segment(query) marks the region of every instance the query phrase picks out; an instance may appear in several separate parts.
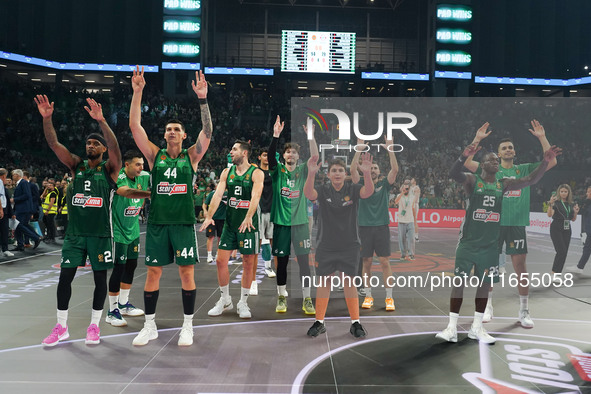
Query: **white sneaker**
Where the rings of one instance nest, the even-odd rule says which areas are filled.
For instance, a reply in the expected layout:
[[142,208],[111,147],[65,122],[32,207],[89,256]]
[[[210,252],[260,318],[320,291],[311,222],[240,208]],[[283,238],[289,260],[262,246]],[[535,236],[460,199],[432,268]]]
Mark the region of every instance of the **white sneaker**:
[[585,269],[578,268],[578,266],[577,265],[573,265],[565,268],[566,271],[569,272],[579,274],[583,274],[584,270]]
[[207,258],[207,262],[210,266],[211,265],[215,264],[215,260],[214,260],[213,256],[208,256]]
[[188,324],[183,324],[183,325],[180,332],[178,342],[178,346],[189,346],[193,344],[193,338],[194,334],[192,325]]
[[132,343],[135,346],[143,346],[147,344],[151,340],[158,339],[158,333],[155,321],[151,320],[144,323],[144,327],[134,339]]
[[493,307],[491,304],[487,304],[487,305],[484,312],[483,319],[483,323],[487,323],[491,321],[493,318]]
[[[11,252],[7,250],[8,251],[3,252],[5,257],[14,257],[14,254]],[[582,273],[582,270],[581,271]]]
[[272,278],[276,277],[276,273],[270,268],[265,268],[265,274],[266,274],[268,278]]
[[253,280],[251,284],[250,290],[249,293],[250,296],[257,296],[258,294],[258,285],[256,281],[257,280]]
[[220,298],[216,303],[214,307],[208,311],[208,315],[211,316],[219,316],[225,311],[231,310],[233,308],[233,304],[231,298],[227,300]]
[[534,327],[534,323],[530,316],[529,311],[530,310],[521,310],[519,314],[519,321],[522,327],[525,328],[532,328]]
[[468,337],[472,339],[476,339],[480,342],[482,342],[488,344],[494,344],[496,341],[496,339],[487,333],[487,331],[481,326],[476,328],[473,325],[468,333]]
[[250,319],[252,316],[250,310],[250,309],[245,301],[239,301],[237,304],[237,312],[240,318],[245,319]]
[[447,328],[435,335],[437,336],[435,337],[449,342],[457,343],[457,328],[453,328],[448,326]]

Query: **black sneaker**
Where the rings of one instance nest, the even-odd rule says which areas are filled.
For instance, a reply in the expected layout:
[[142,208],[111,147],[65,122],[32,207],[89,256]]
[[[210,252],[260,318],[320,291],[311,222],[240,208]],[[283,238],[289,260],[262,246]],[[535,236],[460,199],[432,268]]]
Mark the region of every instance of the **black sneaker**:
[[312,337],[316,337],[320,334],[326,332],[325,324],[318,321],[315,321],[311,328],[308,330],[307,335]]
[[351,325],[350,332],[355,338],[360,338],[364,337],[368,334],[367,333],[363,327],[359,322],[356,322]]

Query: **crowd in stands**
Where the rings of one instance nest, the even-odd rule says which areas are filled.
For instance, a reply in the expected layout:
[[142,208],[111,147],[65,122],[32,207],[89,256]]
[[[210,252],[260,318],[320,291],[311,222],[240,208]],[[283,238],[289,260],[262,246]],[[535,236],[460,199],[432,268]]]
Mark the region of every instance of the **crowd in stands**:
[[[421,123],[413,130],[419,141],[403,140],[404,150],[397,155],[400,168],[397,182],[390,193],[394,196],[402,179],[414,177],[422,190],[421,207],[426,208],[464,208],[463,190],[448,177],[449,166],[458,156],[463,148],[472,141],[475,131],[486,121],[490,121],[494,134],[482,143],[483,150],[495,150],[500,138],[513,138],[517,154],[516,163],[541,161],[542,150],[537,140],[528,132],[529,120],[536,118],[544,124],[550,142],[563,147],[564,155],[559,158],[559,171],[568,171],[568,179],[561,178],[561,183],[569,182],[576,197],[584,196],[586,185],[591,184],[591,178],[586,176],[584,171],[591,163],[591,157],[586,150],[591,141],[581,117],[583,103],[573,99],[546,101],[529,100],[525,111],[531,114],[531,119],[525,121],[517,98],[488,98],[470,99],[470,105],[459,104],[443,106],[445,98],[433,99],[430,111],[417,115]],[[41,181],[50,177],[62,179],[66,170],[46,144],[43,134],[41,120],[33,101],[35,94],[47,94],[50,100],[55,102],[53,121],[60,142],[73,152],[83,156],[84,139],[90,133],[98,130],[97,124],[89,117],[84,108],[86,97],[91,96],[102,104],[107,121],[117,136],[122,152],[135,147],[128,123],[131,89],[125,84],[110,91],[93,93],[69,88],[65,85],[40,87],[25,83],[5,80],[0,85],[0,165],[8,169],[19,168],[27,171]],[[198,170],[198,185],[213,185],[226,164],[228,151],[236,138],[251,140],[255,152],[266,148],[271,138],[272,125],[278,113],[290,125],[290,111],[289,94],[283,90],[270,88],[233,90],[213,83],[208,97],[214,128],[212,142]],[[200,111],[194,97],[182,98],[168,98],[149,84],[143,96],[142,123],[151,141],[163,146],[164,125],[168,119],[177,118],[183,122],[188,132],[186,146],[193,144],[201,127]],[[532,189],[532,210],[539,210],[557,184],[543,181]],[[386,155],[378,153],[377,158],[384,176],[389,169]],[[306,145],[302,143],[302,161],[308,158]]]

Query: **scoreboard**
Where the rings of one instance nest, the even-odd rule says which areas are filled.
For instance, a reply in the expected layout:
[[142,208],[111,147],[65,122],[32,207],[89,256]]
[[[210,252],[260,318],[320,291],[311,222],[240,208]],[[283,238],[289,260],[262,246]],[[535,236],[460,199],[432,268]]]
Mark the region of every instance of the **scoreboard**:
[[282,36],[281,59],[281,71],[292,72],[340,73],[348,73],[353,74],[355,71],[355,57],[356,33],[331,32],[303,31],[282,30]]

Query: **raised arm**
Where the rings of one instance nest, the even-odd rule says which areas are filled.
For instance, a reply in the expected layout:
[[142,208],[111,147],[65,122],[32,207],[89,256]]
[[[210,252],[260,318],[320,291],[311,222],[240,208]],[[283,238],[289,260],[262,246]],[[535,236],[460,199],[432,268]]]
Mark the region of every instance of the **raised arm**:
[[319,156],[317,155],[311,157],[308,161],[308,173],[306,181],[304,187],[303,191],[305,196],[308,200],[313,201],[317,200],[318,194],[314,186],[315,176],[318,171],[320,167],[319,162],[318,164]]
[[106,121],[102,109],[102,105],[98,103],[93,99],[87,97],[87,102],[89,106],[84,107],[91,117],[97,121],[103,133],[108,148],[109,158],[107,161],[106,166],[112,179],[116,182],[120,170],[122,166],[121,153],[116,137]]
[[393,139],[388,140],[386,135],[385,140],[385,144],[380,144],[388,153],[390,165],[390,171],[388,172],[387,179],[390,185],[394,184],[397,175],[399,170],[399,168],[396,157],[394,152],[389,150],[388,147],[393,145]]
[[[482,140],[490,135],[492,130],[487,131],[489,126],[489,122],[484,123],[477,131],[472,143],[478,146]],[[463,165],[471,172],[474,173],[478,170],[479,163],[473,160],[473,155],[467,158],[467,159]]]
[[[551,146],[546,137],[545,130],[543,126],[535,119],[531,121],[532,129],[529,129],[530,133],[536,137],[539,141],[542,147],[544,153],[549,150]],[[557,162],[556,158],[549,162],[546,171],[556,166]]]
[[[360,150],[356,150],[351,163],[350,169],[351,177],[351,181],[356,184],[359,183],[360,179],[360,175],[358,169],[359,163],[359,159],[361,155],[360,148]],[[363,140],[359,139],[358,139],[357,143],[358,147],[359,145],[366,146]],[[361,148],[364,149],[366,148]]]
[[504,191],[511,190],[518,190],[536,183],[541,179],[545,171],[547,170],[549,163],[556,160],[556,156],[560,155],[562,153],[562,149],[555,146],[551,146],[550,149],[544,152],[544,159],[533,172],[522,178],[516,179],[504,179]]
[[364,199],[370,197],[374,192],[375,187],[373,182],[371,178],[371,167],[373,158],[371,154],[367,153],[363,153],[361,156],[362,160],[362,164],[359,166],[359,170],[361,170],[363,174],[364,178],[364,184],[360,191],[360,198]]
[[61,162],[69,168],[72,173],[77,165],[81,160],[77,155],[73,154],[63,145],[58,140],[57,135],[52,122],[52,115],[54,111],[54,102],[50,103],[46,95],[37,95],[34,100],[43,119],[43,128],[45,137],[48,144]]
[[471,173],[465,173],[461,171],[468,157],[472,157],[482,148],[478,146],[477,147],[477,143],[473,142],[465,148],[459,158],[455,161],[450,170],[449,175],[450,178],[459,183],[464,185],[464,188],[468,194],[472,192],[476,177]]
[[264,174],[262,170],[256,169],[253,173],[252,177],[253,183],[253,188],[251,194],[250,204],[247,212],[245,218],[237,230],[241,233],[247,232],[255,229],[252,221],[252,217],[256,214],[263,188]]
[[278,114],[273,129],[273,137],[268,150],[267,155],[268,160],[269,164],[269,170],[273,171],[272,170],[277,167],[278,163],[276,156],[277,148],[279,137],[284,127],[284,122],[281,122]]
[[212,133],[213,129],[210,111],[207,101],[208,86],[204,76],[203,71],[196,71],[196,80],[192,81],[192,87],[198,98],[201,113],[202,129],[200,132],[196,143],[187,150],[195,171],[199,161],[201,160],[208,148],[211,141]]
[[132,85],[133,93],[130,109],[129,124],[133,137],[136,144],[146,159],[151,170],[158,151],[158,147],[149,140],[146,132],[141,123],[141,103],[143,91],[146,84],[144,77],[144,69],[142,66],[141,70],[138,65],[133,73],[131,81]]
[[310,156],[319,156],[319,153],[316,141],[315,140],[315,127],[313,122],[311,118],[307,117],[307,123],[304,127],[303,125],[304,131],[305,131],[309,141],[309,144]]

